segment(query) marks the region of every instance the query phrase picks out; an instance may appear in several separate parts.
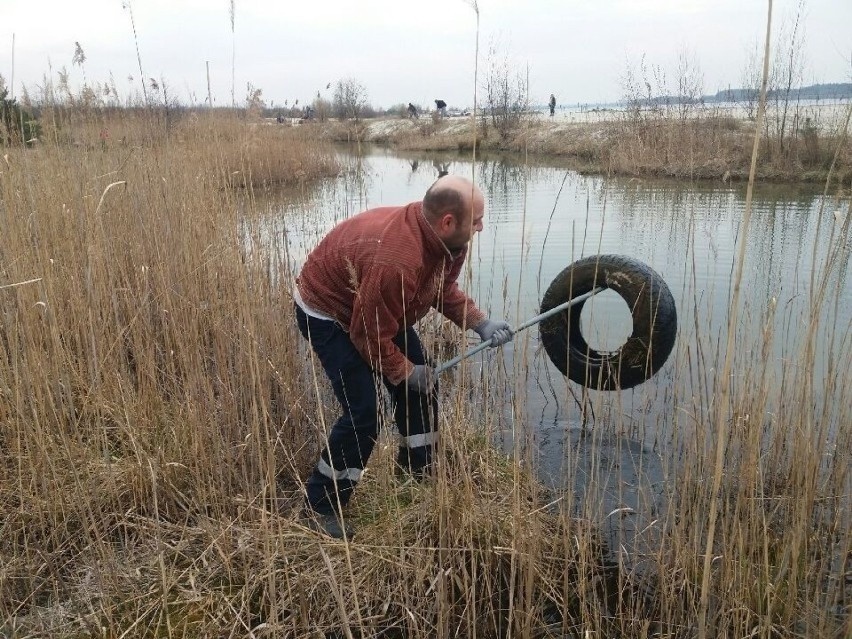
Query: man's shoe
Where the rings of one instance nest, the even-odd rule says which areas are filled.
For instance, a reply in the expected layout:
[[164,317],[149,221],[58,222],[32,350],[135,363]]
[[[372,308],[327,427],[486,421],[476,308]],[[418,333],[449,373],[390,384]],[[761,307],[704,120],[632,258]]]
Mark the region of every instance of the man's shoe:
[[355,535],[355,531],[354,527],[341,520],[336,514],[325,514],[314,512],[306,512],[306,525],[311,529],[326,535],[335,539],[347,539],[351,540]]

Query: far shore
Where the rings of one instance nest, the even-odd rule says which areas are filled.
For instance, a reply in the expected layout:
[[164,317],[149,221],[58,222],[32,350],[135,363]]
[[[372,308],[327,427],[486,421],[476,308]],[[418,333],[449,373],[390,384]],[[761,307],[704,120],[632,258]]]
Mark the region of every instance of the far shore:
[[[735,181],[748,180],[755,130],[754,121],[728,114],[714,114],[680,118],[669,115],[620,111],[602,114],[563,113],[553,117],[540,113],[527,114],[514,122],[502,123],[480,116],[475,119],[471,115],[441,118],[428,114],[416,119],[397,117],[342,121],[336,120],[297,122],[298,126],[325,140],[370,143],[404,151],[469,151],[473,149],[476,128],[476,149],[483,151],[508,151],[555,157],[583,172],[636,177],[668,177],[681,179]],[[831,184],[847,184],[852,172],[852,146],[843,128],[848,115],[841,113],[833,127],[817,127],[810,118],[788,117],[784,122],[774,114],[767,117],[762,137],[756,177],[763,181],[797,183],[825,183],[830,177]]]

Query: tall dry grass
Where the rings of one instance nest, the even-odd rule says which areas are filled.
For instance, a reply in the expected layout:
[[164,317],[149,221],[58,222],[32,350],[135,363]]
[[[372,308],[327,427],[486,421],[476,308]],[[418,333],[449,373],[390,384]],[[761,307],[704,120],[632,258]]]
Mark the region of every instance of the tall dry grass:
[[50,106],[42,108],[40,120],[41,128],[40,144],[49,148],[69,148],[70,153],[104,151],[115,164],[110,168],[117,169],[138,151],[162,152],[164,161],[188,163],[213,189],[228,186],[263,188],[272,186],[301,184],[319,177],[334,175],[338,170],[331,148],[308,133],[307,128],[274,125],[250,114],[225,109],[209,111],[178,108],[100,108],[80,109]]
[[[462,438],[455,442],[456,468],[445,473],[440,492],[390,484],[390,472],[374,475],[384,490],[364,486],[363,494],[387,501],[362,505],[366,545],[350,549],[318,538],[298,522],[298,486],[316,458],[323,414],[334,412],[327,393],[316,394],[304,360],[277,258],[252,249],[264,242],[254,195],[263,184],[306,179],[288,167],[314,166],[311,177],[332,166],[315,163],[331,156],[321,146],[236,122],[178,121],[171,130],[132,111],[125,119],[63,119],[37,149],[8,149],[0,173],[0,213],[4,230],[0,250],[0,522],[0,628],[11,636],[207,636],[224,634],[304,636],[315,632],[389,628],[408,634],[500,633],[507,627],[532,628],[544,615],[569,620],[553,610],[575,610],[575,591],[553,585],[572,573],[578,546],[567,532],[574,523],[541,510],[534,480],[522,480],[488,449]],[[537,584],[539,570],[550,576]]]
[[[750,173],[751,145],[754,123],[716,114],[712,109],[698,110],[688,118],[676,117],[666,110],[630,110],[622,120],[608,128],[607,143],[600,159],[614,175],[661,176],[695,179],[714,179],[746,181]],[[822,130],[810,125],[800,129],[796,135],[784,139],[784,145],[770,135],[763,135],[755,177],[764,181],[823,182],[830,178],[836,186],[847,183],[852,169],[852,145],[844,130]]]
[[[393,443],[383,438],[350,510],[360,533],[349,546],[320,537],[300,525],[300,485],[337,410],[321,371],[313,370],[294,325],[281,257],[256,251],[267,239],[255,188],[292,177],[329,153],[307,141],[243,123],[180,120],[170,129],[133,111],[108,120],[66,122],[36,150],[7,150],[0,166],[0,616],[6,635],[70,637],[303,636],[474,637],[697,636],[709,508],[719,508],[704,627],[712,637],[844,637],[849,633],[850,483],[852,350],[847,327],[833,327],[819,311],[845,293],[836,276],[848,256],[849,218],[836,232],[832,258],[814,265],[813,309],[797,339],[775,333],[768,319],[762,335],[740,334],[731,389],[723,405],[716,394],[723,347],[717,335],[696,326],[697,345],[678,353],[678,373],[695,377],[700,396],[672,398],[675,453],[656,547],[643,558],[643,571],[623,559],[608,565],[594,525],[567,515],[583,496],[544,493],[529,471],[531,452],[506,459],[488,445],[488,435],[506,426],[498,398],[509,396],[518,437],[534,438],[522,422],[526,367],[446,383],[439,470],[434,483],[404,484],[392,475]],[[816,387],[815,335],[832,330],[824,387]],[[717,492],[710,485],[719,424],[727,424],[724,473]],[[773,343],[791,338],[780,374],[765,365]]]

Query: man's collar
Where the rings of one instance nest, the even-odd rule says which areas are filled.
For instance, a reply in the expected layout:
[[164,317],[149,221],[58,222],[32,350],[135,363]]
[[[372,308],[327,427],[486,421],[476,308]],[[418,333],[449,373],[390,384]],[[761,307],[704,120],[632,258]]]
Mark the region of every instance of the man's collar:
[[417,220],[422,230],[427,250],[441,255],[453,259],[457,258],[460,252],[454,253],[450,251],[423,214],[422,206],[422,202],[416,202],[411,206],[414,206]]

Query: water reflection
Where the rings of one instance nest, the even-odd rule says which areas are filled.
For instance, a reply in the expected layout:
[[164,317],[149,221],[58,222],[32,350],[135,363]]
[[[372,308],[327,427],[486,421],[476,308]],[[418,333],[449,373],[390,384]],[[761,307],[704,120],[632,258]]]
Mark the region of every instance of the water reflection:
[[[521,158],[485,156],[474,164],[466,157],[444,154],[396,154],[376,149],[360,157],[344,156],[347,168],[341,176],[307,193],[292,194],[274,201],[276,213],[268,218],[269,249],[285,255],[288,267],[295,268],[331,225],[370,206],[401,204],[419,199],[441,171],[473,177],[487,196],[486,227],[474,244],[466,289],[489,312],[510,317],[518,323],[536,314],[545,288],[560,271],[581,256],[599,253],[626,254],[647,263],[665,278],[677,302],[681,328],[675,353],[655,377],[630,392],[584,394],[568,385],[539,348],[535,330],[529,330],[501,353],[488,352],[474,373],[481,378],[512,370],[526,387],[495,395],[493,400],[505,402],[507,447],[516,440],[518,390],[522,391],[524,420],[540,430],[588,421],[591,406],[595,419],[642,442],[659,441],[674,428],[696,428],[707,409],[706,389],[712,387],[720,343],[724,344],[732,277],[745,204],[745,185],[705,184],[584,176],[560,167],[558,162],[524,162]],[[778,375],[797,346],[798,327],[809,317],[813,277],[820,277],[828,251],[840,230],[833,211],[848,215],[848,202],[842,205],[812,189],[760,187],[755,190],[751,228],[747,240],[741,316],[737,329],[738,359],[743,366],[769,367]],[[850,239],[845,238],[828,281],[832,291],[818,317],[834,330],[821,333],[814,376],[817,388],[826,374],[826,363],[850,328],[852,301],[847,283]],[[608,324],[607,306],[602,306],[592,323],[601,340],[615,339],[607,331],[623,332],[623,327]],[[758,339],[769,320],[778,334],[769,352],[762,352]],[[687,402],[691,419],[677,425],[678,402]],[[547,474],[558,477],[560,468],[550,468]]]
[[[472,252],[468,286],[473,297],[494,313],[512,316],[518,322],[536,314],[544,289],[562,269],[581,256],[599,253],[627,254],[647,263],[664,277],[676,298],[680,317],[693,317],[692,326],[682,321],[681,347],[688,348],[698,335],[718,338],[726,326],[732,274],[745,201],[744,185],[686,185],[682,183],[588,177],[551,165],[526,164],[506,157],[484,157],[475,164],[460,156],[398,155],[377,151],[350,161],[349,168],[339,179],[284,200],[285,215],[271,218],[272,236],[287,231],[288,258],[295,267],[331,225],[370,206],[404,203],[419,199],[442,170],[474,177],[488,198],[485,230],[479,235]],[[743,294],[743,335],[757,330],[769,307],[775,303],[779,330],[807,316],[815,253],[823,256],[835,225],[832,205],[823,210],[821,194],[803,189],[771,189],[764,187],[756,190],[746,252]],[[849,326],[852,307],[846,282],[848,270],[848,243],[828,281],[840,293],[825,306],[833,325]],[[636,392],[647,393],[656,385],[653,379]]]
[[[490,433],[503,448],[532,461],[542,481],[559,490],[564,508],[597,519],[610,549],[627,548],[634,563],[657,548],[672,471],[680,463],[682,446],[704,451],[714,444],[709,428],[715,378],[725,350],[729,303],[745,204],[745,185],[705,184],[584,176],[551,162],[485,156],[475,163],[459,155],[395,153],[376,150],[360,156],[343,155],[344,173],[308,191],[275,195],[268,203],[269,213],[247,236],[260,240],[259,253],[273,255],[281,277],[290,277],[326,231],[339,221],[372,206],[402,204],[419,199],[443,171],[475,178],[487,197],[486,227],[474,243],[464,286],[485,310],[518,323],[537,314],[543,293],[557,274],[578,258],[600,252],[627,255],[647,263],[666,280],[677,304],[680,331],[674,353],[656,376],[632,390],[618,393],[587,391],[565,380],[539,346],[536,329],[527,330],[501,351],[488,350],[471,363],[453,387],[454,400],[488,415]],[[850,256],[849,205],[805,188],[756,188],[751,225],[747,238],[732,379],[733,393],[758,394],[763,389],[800,383],[796,368],[807,327],[814,327],[813,368],[806,376],[830,450],[841,419],[849,416],[848,395],[837,387],[838,367],[848,364],[852,343],[852,296],[847,282]],[[583,320],[587,339],[613,349],[625,335],[624,302],[601,295],[589,304]],[[760,430],[762,421],[785,409],[782,392],[766,400],[766,416],[753,416],[749,426]],[[814,301],[823,282],[825,302]]]

